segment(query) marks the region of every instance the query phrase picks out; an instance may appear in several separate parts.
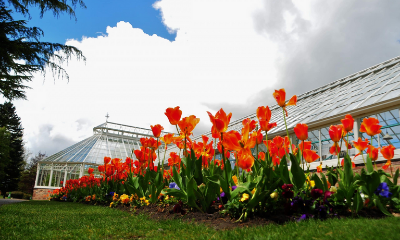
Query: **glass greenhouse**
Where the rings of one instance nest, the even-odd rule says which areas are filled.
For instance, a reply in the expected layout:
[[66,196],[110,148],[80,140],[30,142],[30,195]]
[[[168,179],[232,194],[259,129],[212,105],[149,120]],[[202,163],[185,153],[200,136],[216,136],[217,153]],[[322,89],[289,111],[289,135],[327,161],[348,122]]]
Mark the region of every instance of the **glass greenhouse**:
[[[333,144],[329,136],[328,131],[330,125],[339,124],[341,119],[347,114],[351,114],[355,120],[354,132],[349,138],[350,143],[355,139],[368,137],[363,133],[357,132],[363,118],[370,117],[378,118],[382,127],[382,133],[373,139],[372,144],[376,147],[381,147],[390,144],[400,149],[400,56],[386,61],[323,86],[299,95],[297,105],[287,107],[288,115],[287,121],[292,143],[298,142],[293,130],[294,126],[298,123],[306,123],[309,127],[309,139],[312,143],[312,148],[322,157],[311,165],[312,169],[319,165],[320,160],[324,166],[337,166],[337,157],[329,153],[329,149]],[[114,123],[107,122],[94,128],[92,136],[66,149],[47,158],[40,162],[37,172],[35,188],[60,188],[60,181],[78,178],[87,173],[87,168],[92,167],[97,171],[97,165],[103,164],[104,156],[124,159],[132,156],[132,151],[140,148],[140,137],[152,137],[152,130]],[[279,105],[271,106],[272,116],[271,122],[277,122],[278,126],[269,132],[268,139],[272,139],[275,135],[285,136],[286,132],[282,112]],[[257,120],[255,113],[230,123],[228,130],[235,130],[240,131],[242,127],[242,120],[246,118]],[[179,149],[175,146],[169,146],[166,155],[173,151],[179,153]],[[364,163],[360,156],[353,161],[357,164]],[[387,133],[393,139],[387,140],[382,139]],[[350,151],[350,156],[355,156],[356,152],[353,147]],[[202,141],[200,135],[191,139],[195,141]],[[400,150],[396,150],[394,158],[399,158]],[[205,134],[212,140],[210,131]],[[377,161],[385,161],[381,155]],[[263,144],[258,148],[266,150]],[[236,160],[231,156],[232,165]],[[342,151],[347,150],[343,144]],[[252,106],[255,111],[258,106]],[[162,145],[159,149],[165,149]]]

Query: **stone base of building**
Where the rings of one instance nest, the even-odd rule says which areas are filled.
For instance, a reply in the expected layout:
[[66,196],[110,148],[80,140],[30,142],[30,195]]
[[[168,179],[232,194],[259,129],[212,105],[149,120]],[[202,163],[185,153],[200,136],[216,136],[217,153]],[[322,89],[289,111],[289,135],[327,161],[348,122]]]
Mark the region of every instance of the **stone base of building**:
[[35,188],[33,192],[32,200],[48,200],[50,199],[50,195],[53,190],[51,189],[45,189]]

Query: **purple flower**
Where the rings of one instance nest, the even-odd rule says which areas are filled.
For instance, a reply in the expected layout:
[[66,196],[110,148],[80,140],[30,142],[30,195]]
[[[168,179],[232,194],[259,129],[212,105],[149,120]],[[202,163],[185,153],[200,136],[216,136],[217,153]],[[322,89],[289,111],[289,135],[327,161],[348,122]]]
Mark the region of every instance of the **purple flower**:
[[232,191],[234,191],[237,187],[238,186],[232,186]]
[[180,190],[180,189],[176,183],[175,182],[171,182],[169,185],[170,190],[171,189],[175,189]]
[[299,222],[303,220],[307,219],[307,215],[305,214],[301,215],[301,217],[296,221]]
[[225,197],[225,193],[223,191],[220,195],[221,198]]
[[393,194],[389,192],[389,187],[386,182],[382,182],[375,191],[374,193],[377,195],[378,195],[388,198]]

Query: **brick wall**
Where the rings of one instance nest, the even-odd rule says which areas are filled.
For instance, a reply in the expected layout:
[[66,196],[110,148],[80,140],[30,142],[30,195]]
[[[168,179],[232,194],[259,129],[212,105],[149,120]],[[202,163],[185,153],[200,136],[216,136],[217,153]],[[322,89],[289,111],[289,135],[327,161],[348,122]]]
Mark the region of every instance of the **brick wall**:
[[54,190],[50,189],[45,189],[35,188],[33,192],[33,194],[32,199],[35,200],[49,200],[50,196],[50,193]]

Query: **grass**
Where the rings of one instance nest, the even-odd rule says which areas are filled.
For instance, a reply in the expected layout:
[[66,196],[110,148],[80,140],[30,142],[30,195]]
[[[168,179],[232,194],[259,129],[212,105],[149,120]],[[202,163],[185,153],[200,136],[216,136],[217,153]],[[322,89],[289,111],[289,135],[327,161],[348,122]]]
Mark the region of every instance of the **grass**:
[[196,224],[183,222],[179,220],[157,221],[152,220],[142,215],[137,216],[111,208],[74,203],[69,203],[42,201],[29,201],[0,206],[0,239],[138,239],[142,238],[151,239],[165,239],[169,238],[178,239],[341,239],[400,239],[400,218],[368,219],[339,219],[323,221],[306,221],[298,223],[293,222],[283,225],[268,225],[259,227],[237,228],[233,230],[217,231],[212,228]]

